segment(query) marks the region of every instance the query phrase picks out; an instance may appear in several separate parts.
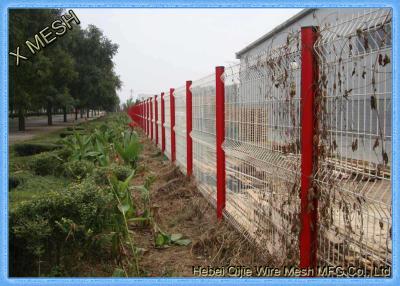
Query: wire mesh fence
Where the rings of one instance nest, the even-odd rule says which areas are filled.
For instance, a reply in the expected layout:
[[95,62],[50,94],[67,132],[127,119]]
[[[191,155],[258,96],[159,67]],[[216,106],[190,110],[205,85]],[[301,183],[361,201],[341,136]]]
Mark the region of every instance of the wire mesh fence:
[[319,39],[315,45],[319,66],[320,109],[324,111],[319,119],[319,164],[313,181],[321,195],[319,213],[319,243],[318,256],[321,264],[362,267],[366,273],[371,273],[375,267],[390,266],[392,249],[391,229],[392,225],[390,172],[391,160],[391,115],[392,75],[391,11],[379,9],[364,12],[321,29]]
[[174,94],[175,100],[175,126],[174,128],[176,136],[176,159],[181,170],[186,175],[187,163],[187,155],[186,132],[186,87],[181,87],[174,90]]
[[193,173],[199,188],[203,194],[212,204],[216,204],[216,144],[215,111],[215,73],[196,81],[193,81],[191,88],[192,96],[192,130],[191,135],[193,142]]
[[[392,192],[391,188],[392,98],[392,15],[389,9],[370,9],[346,19],[337,19],[335,23],[322,21],[315,33],[316,41],[311,51],[316,59],[317,73],[314,79],[314,103],[313,167],[310,188],[307,192],[310,200],[318,199],[317,244],[318,266],[356,267],[364,270],[363,275],[367,276],[380,267],[392,267]],[[304,101],[302,86],[302,49],[301,27],[285,34],[286,39],[282,45],[271,45],[258,54],[243,58],[240,63],[226,68],[222,78],[225,86],[225,140],[223,144],[225,155],[225,184],[226,198],[224,216],[248,238],[274,257],[277,265],[298,265],[301,256],[299,243],[302,229],[301,213],[302,175],[302,136],[307,125],[302,125]],[[216,75],[212,74],[191,83],[192,107],[193,176],[200,191],[213,205],[217,204],[216,107]],[[186,172],[187,157],[186,130],[186,89],[182,87],[174,90],[175,108],[176,158],[181,170]],[[165,132],[165,154],[171,159],[171,126],[170,98],[169,93],[164,96]],[[161,147],[161,104],[158,104],[159,143]],[[316,275],[335,275],[323,272]]]
[[226,215],[247,235],[265,248],[278,259],[278,263],[285,261],[298,262],[298,232],[300,160],[300,130],[299,126],[300,108],[300,52],[297,48],[299,37],[298,33],[290,36],[288,45],[274,48],[248,59],[239,65],[227,68],[224,75],[225,87],[225,140],[224,147],[226,158]]

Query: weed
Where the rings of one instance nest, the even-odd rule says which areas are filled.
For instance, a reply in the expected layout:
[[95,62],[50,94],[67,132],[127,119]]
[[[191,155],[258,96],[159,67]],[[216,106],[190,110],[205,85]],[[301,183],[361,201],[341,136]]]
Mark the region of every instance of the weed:
[[132,133],[124,132],[122,140],[123,140],[123,144],[122,145],[117,142],[113,143],[115,144],[115,148],[119,156],[123,159],[125,163],[130,165],[134,168],[135,168],[139,157],[139,155],[142,149],[142,146],[137,138],[136,134]]

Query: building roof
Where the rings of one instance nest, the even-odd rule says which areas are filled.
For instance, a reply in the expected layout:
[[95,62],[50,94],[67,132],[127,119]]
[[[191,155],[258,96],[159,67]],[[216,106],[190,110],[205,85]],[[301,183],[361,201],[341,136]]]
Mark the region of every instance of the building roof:
[[267,40],[277,33],[286,28],[303,17],[311,13],[317,9],[304,9],[292,17],[276,27],[272,30],[255,41],[251,43],[247,46],[238,52],[236,54],[236,58],[240,59],[241,55],[242,55],[248,51],[255,47],[261,43]]

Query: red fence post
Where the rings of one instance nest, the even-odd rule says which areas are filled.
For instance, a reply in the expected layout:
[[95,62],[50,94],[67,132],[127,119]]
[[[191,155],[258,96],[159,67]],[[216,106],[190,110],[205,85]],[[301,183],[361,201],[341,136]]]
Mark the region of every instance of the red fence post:
[[164,96],[164,92],[162,92],[161,95],[161,149],[164,154],[165,148],[165,129],[164,125],[165,121],[165,111]]
[[143,105],[144,111],[144,131],[147,136],[147,107],[146,100],[144,100],[143,103],[144,107]]
[[157,124],[158,120],[158,108],[157,95],[154,96],[155,113],[155,142],[157,146],[158,144],[158,122]]
[[150,101],[151,100],[147,99],[147,134],[149,138],[150,136],[150,124],[151,126],[150,121]]
[[142,130],[144,129],[143,122],[143,102],[141,102],[140,105],[140,125]]
[[143,130],[144,128],[144,132],[147,136],[146,131],[146,102],[144,99],[143,104],[143,110],[144,114],[143,121],[144,126]]
[[174,131],[175,123],[175,107],[174,92],[174,88],[170,88],[170,114],[171,120],[170,118],[171,126],[171,160],[173,163],[176,159],[176,152],[175,133],[175,129]]
[[314,269],[314,274],[317,266],[317,212],[318,202],[315,197],[308,197],[312,194],[308,193],[312,187],[311,183],[315,161],[314,146],[313,138],[315,133],[314,126],[314,98],[316,90],[317,76],[317,65],[313,49],[316,38],[316,27],[301,27],[301,34],[301,104],[301,183],[301,190],[300,194],[301,204],[301,210],[300,217],[301,225],[299,247],[300,245],[300,268]]
[[149,103],[150,111],[150,138],[152,142],[153,140],[153,124],[154,126],[153,121],[153,105],[152,98],[150,98],[149,101],[150,105]]
[[144,121],[145,117],[145,101],[142,101],[142,128],[144,133],[145,131],[145,119]]
[[192,98],[191,87],[192,81],[186,81],[186,134],[187,156],[187,176],[191,176],[192,175],[193,163],[193,151],[191,134],[192,130]]
[[146,102],[142,101],[142,129],[145,133],[145,119],[144,121],[145,117],[145,103]]
[[224,82],[222,78],[224,71],[224,66],[216,67],[216,109],[216,148],[217,170],[216,169],[217,176],[216,180],[217,188],[217,218],[222,219],[223,215],[223,211],[225,207],[226,192],[225,179],[225,154],[222,145],[224,141],[225,133],[225,106],[224,102],[225,92]]
[[147,116],[147,135],[149,138],[150,134],[150,103],[149,99],[146,100]]

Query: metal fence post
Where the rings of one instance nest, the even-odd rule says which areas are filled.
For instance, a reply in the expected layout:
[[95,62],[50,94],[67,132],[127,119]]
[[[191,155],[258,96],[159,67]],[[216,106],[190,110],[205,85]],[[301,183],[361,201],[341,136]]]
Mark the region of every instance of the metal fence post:
[[225,207],[226,188],[225,181],[225,154],[222,145],[224,141],[225,133],[225,102],[224,104],[225,91],[224,82],[222,78],[224,71],[224,67],[219,65],[216,69],[216,105],[215,109],[216,117],[216,148],[217,170],[216,169],[217,177],[217,218],[222,219],[223,215],[223,211]]
[[147,136],[150,137],[150,99],[147,99],[146,102],[147,102],[146,107],[147,105]]
[[170,113],[171,133],[171,160],[173,163],[176,159],[176,152],[175,133],[175,129],[174,131],[175,123],[175,103],[174,92],[174,88],[170,88]]
[[162,144],[161,145],[162,153],[166,152],[165,151],[165,129],[164,125],[165,121],[165,112],[164,107],[165,109],[164,98],[164,92],[162,92],[161,95],[161,138],[162,136],[161,140]]
[[144,131],[147,137],[147,104],[146,100],[143,101],[144,109]]
[[157,147],[158,144],[158,108],[157,95],[154,96],[155,114],[155,141]]
[[316,198],[310,190],[312,189],[312,180],[313,170],[315,165],[314,142],[313,138],[315,133],[314,102],[317,80],[317,66],[313,48],[316,40],[316,27],[302,27],[301,30],[301,190],[300,194],[301,204],[301,210],[300,217],[301,225],[299,247],[300,245],[300,268],[316,269],[317,263],[317,211],[318,203]]
[[187,175],[189,178],[192,174],[193,164],[193,150],[191,134],[192,130],[192,98],[191,87],[192,81],[186,81],[186,136],[187,158]]
[[149,136],[149,123],[148,119],[149,115],[149,111],[147,103],[147,98],[144,102],[144,106],[145,118],[145,128],[146,136]]
[[145,101],[143,101],[142,104],[142,109],[143,115],[142,113],[143,118],[142,116],[143,128],[144,133],[146,131],[145,127],[146,129],[145,115],[146,117],[145,113],[146,115],[145,110]]
[[152,98],[149,99],[150,115],[150,138],[152,142],[153,140],[153,126],[154,128],[153,119],[153,103]]
[[143,120],[143,102],[140,102],[140,125],[142,130],[144,129]]

